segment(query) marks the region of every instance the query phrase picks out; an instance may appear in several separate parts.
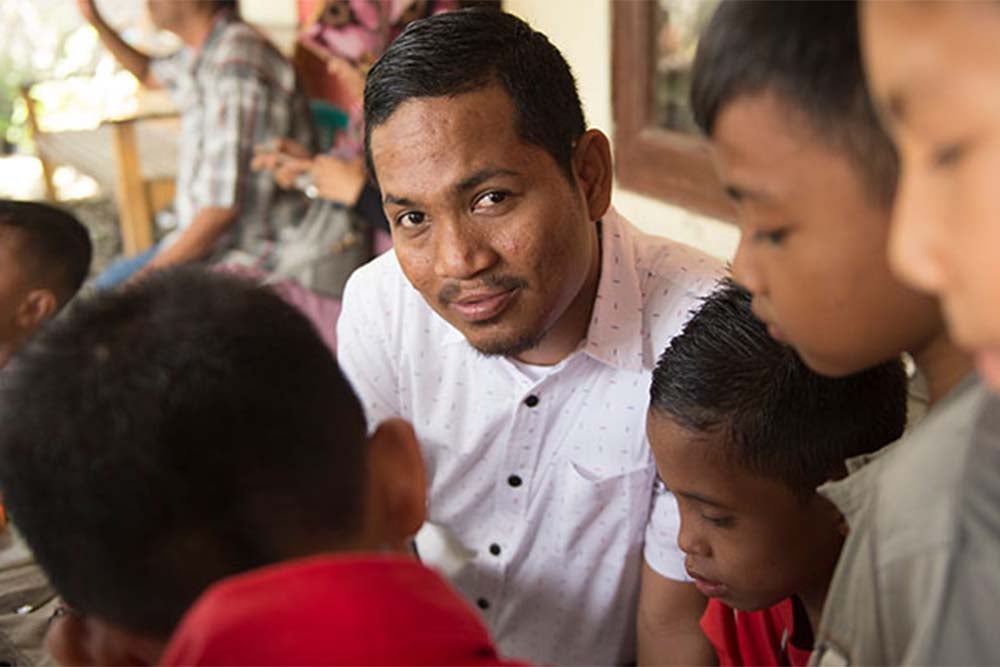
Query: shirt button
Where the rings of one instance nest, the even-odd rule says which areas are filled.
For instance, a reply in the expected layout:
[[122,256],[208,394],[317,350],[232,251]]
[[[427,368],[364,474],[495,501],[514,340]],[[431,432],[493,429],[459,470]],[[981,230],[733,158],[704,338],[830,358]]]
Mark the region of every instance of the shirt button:
[[515,488],[521,486],[522,480],[518,475],[512,475],[508,477],[507,481],[510,486]]
[[498,544],[494,543],[489,546],[489,550],[492,555],[497,556],[501,554],[501,548]]
[[527,397],[524,401],[525,405],[530,408],[537,406],[540,401],[539,396],[532,394]]
[[488,609],[490,605],[489,601],[484,598],[478,598],[476,602],[477,606],[481,609],[484,610]]

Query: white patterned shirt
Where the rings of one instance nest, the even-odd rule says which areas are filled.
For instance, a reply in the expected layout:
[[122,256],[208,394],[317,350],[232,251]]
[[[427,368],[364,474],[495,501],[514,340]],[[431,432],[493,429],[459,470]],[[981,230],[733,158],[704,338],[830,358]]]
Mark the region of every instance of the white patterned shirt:
[[675,544],[679,522],[675,500],[659,486],[645,431],[650,374],[659,355],[721,275],[720,263],[694,249],[666,239],[644,235],[612,211],[603,219],[601,273],[589,331],[577,350],[546,372],[527,373],[508,358],[483,356],[468,344],[462,334],[437,315],[406,279],[392,251],[356,271],[347,285],[338,330],[338,359],[361,398],[371,429],[391,415],[411,420],[423,448],[430,484],[429,521],[447,531],[454,550],[467,555],[464,564],[447,574],[464,595],[481,610],[503,654],[547,664],[624,664],[635,660],[635,616],[643,555],[652,568],[668,578],[684,579],[683,556]]

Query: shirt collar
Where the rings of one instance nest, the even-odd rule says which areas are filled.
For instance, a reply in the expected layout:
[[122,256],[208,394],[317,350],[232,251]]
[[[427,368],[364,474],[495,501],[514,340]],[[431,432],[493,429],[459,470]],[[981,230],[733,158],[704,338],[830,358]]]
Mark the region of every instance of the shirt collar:
[[[604,364],[629,371],[643,370],[642,345],[642,297],[636,266],[635,251],[630,228],[620,214],[612,208],[601,220],[601,270],[597,293],[587,334],[580,346],[584,353]],[[442,342],[447,345],[466,341],[464,334],[446,322],[447,331]]]
[[596,360],[610,366],[624,370],[637,372],[643,369],[642,325],[643,301],[631,226],[612,208],[602,220],[601,249],[601,272],[590,324],[586,337],[582,345],[584,352]]
[[191,70],[195,71],[204,58],[205,54],[209,53],[217,44],[228,25],[237,20],[236,13],[229,9],[221,9],[213,19],[211,31],[205,41],[198,50],[188,46],[188,51],[191,58]]

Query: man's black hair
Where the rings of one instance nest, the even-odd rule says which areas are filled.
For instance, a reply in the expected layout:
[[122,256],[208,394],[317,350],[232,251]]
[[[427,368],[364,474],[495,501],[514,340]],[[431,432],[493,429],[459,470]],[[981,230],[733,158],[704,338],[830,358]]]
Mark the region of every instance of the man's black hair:
[[316,546],[346,544],[357,537],[363,512],[365,423],[361,406],[331,353],[307,319],[272,292],[231,277],[183,267],[161,273],[120,291],[107,291],[79,304],[32,339],[0,377],[0,486],[7,509],[57,590],[74,609],[148,636],[166,639],[183,613],[206,586],[224,576],[310,553]]
[[437,15],[411,23],[371,68],[366,83],[364,100],[366,157],[370,173],[377,178],[373,165],[370,144],[372,131],[387,121],[400,105],[410,99],[452,96],[476,91],[498,82],[510,96],[520,137],[527,143],[539,146],[552,156],[569,180],[573,183],[572,154],[575,143],[587,129],[574,78],[565,59],[546,37],[512,15],[484,8],[471,8]]
[[22,201],[0,200],[0,228],[16,230],[21,241],[18,258],[33,281],[37,281],[54,292],[62,306],[73,297],[82,285],[89,271],[92,257],[92,245],[87,229],[72,215],[58,208],[46,204]]
[[771,339],[764,325],[751,313],[751,294],[728,279],[724,279],[663,353],[653,373],[650,411],[671,419],[694,434],[721,435],[725,450],[718,453],[753,473],[783,481],[796,493],[806,497],[842,467],[846,458],[875,451],[898,438],[905,428],[907,381],[901,360],[886,363],[844,378],[827,378],[810,371],[791,348]]
[[800,113],[819,138],[848,156],[877,204],[891,205],[897,182],[898,160],[893,144],[881,127],[866,89],[859,39],[856,1],[723,0],[699,39],[692,75],[691,102],[695,120],[706,135],[712,137],[718,116],[726,106],[740,97],[769,92]]

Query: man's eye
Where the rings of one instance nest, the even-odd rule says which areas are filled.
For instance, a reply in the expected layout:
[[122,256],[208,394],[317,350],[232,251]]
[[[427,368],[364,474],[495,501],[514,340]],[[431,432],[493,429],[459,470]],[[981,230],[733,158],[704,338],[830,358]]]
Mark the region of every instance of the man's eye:
[[761,242],[776,246],[781,244],[787,236],[788,232],[787,228],[778,228],[776,229],[754,231],[753,238],[755,242]]
[[501,204],[509,199],[511,193],[504,191],[490,191],[479,197],[474,203],[473,208],[478,209],[490,208]]
[[413,211],[402,214],[395,219],[398,226],[410,228],[418,226],[424,222],[426,217],[424,213],[417,211]]

